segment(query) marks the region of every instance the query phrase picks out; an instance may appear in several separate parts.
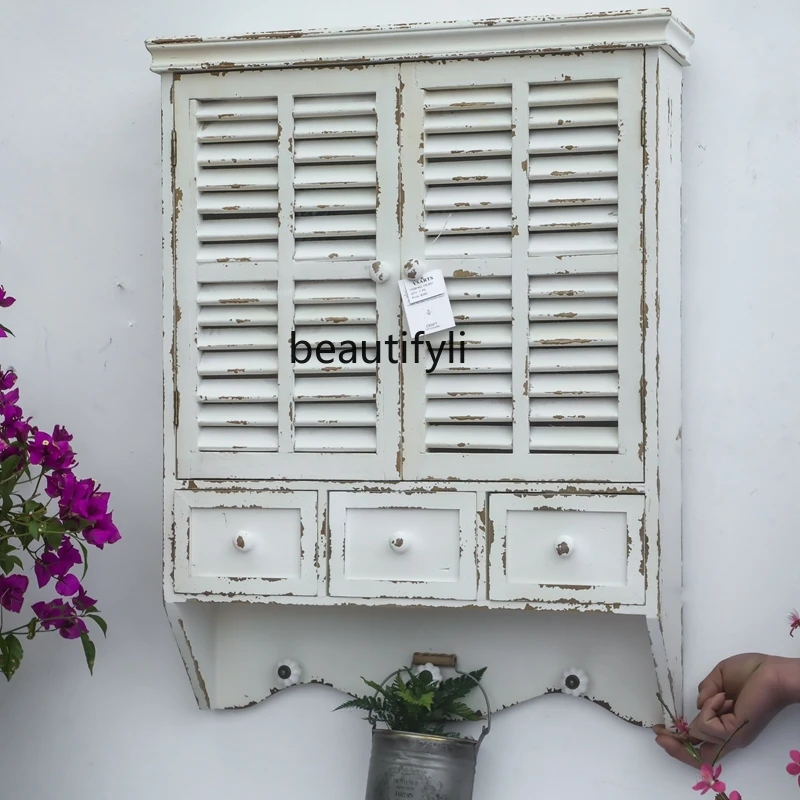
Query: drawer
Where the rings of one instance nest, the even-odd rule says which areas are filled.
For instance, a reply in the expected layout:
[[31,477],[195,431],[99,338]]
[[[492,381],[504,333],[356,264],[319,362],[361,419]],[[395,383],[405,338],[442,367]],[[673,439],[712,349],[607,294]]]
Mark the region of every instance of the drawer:
[[369,493],[331,492],[329,496],[329,519],[331,544],[329,593],[333,596],[460,599],[477,598],[476,539],[476,493]]
[[317,595],[315,552],[317,525],[317,492],[249,492],[233,493],[180,491],[175,494],[176,537],[174,584],[176,591],[182,593],[228,593],[264,595]]
[[503,494],[490,494],[489,515],[492,533],[490,549],[490,600],[525,601],[643,604],[645,599],[643,544],[644,497],[634,495],[558,496]]

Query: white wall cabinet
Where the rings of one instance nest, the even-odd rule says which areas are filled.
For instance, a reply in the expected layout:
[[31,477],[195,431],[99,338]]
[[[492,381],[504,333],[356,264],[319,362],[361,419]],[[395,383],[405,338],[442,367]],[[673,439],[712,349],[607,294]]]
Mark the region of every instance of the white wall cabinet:
[[[541,625],[555,613],[560,630],[548,633],[548,648],[591,639],[584,623],[560,612],[580,610],[609,636],[653,652],[657,672],[619,686],[619,670],[583,648],[596,699],[628,719],[657,720],[656,688],[680,702],[680,79],[692,36],[668,11],[573,17],[148,42],[155,71],[163,75],[165,310],[165,597],[201,706],[225,707],[264,697],[280,686],[272,662],[298,645],[294,629],[299,613],[312,629],[345,630],[353,614],[372,619],[352,657],[334,663],[321,645],[305,649],[305,677],[355,691],[359,674],[388,672],[416,650],[472,651],[515,702],[558,688],[560,672],[521,660],[510,684],[496,672],[516,656],[511,645],[474,650],[488,626]],[[424,340],[419,352],[406,330],[398,283],[412,265],[417,275],[441,269],[457,326]],[[232,665],[238,649],[262,667],[246,681]],[[392,620],[403,607],[415,623],[392,631]],[[469,641],[456,633],[465,614],[475,615]]]

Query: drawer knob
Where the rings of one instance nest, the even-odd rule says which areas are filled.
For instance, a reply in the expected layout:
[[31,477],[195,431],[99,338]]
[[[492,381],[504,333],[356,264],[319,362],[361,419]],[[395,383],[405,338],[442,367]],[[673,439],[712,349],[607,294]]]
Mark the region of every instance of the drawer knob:
[[389,544],[392,551],[399,554],[406,552],[410,549],[410,543],[407,536],[402,533],[396,533],[390,540]]
[[555,542],[555,549],[557,554],[562,557],[569,557],[572,553],[574,549],[574,542],[571,536],[562,536]]
[[254,547],[254,541],[253,536],[248,532],[242,531],[233,536],[233,545],[235,549],[241,552],[248,552]]

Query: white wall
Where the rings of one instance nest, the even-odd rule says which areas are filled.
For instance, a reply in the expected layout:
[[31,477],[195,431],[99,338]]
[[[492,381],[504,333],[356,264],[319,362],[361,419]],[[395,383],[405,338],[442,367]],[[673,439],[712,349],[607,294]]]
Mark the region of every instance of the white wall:
[[[330,713],[340,696],[323,687],[305,687],[243,712],[198,712],[161,607],[159,527],[161,487],[159,88],[142,42],[153,35],[215,35],[274,29],[607,10],[603,0],[503,0],[491,6],[477,0],[405,0],[404,4],[353,3],[159,0],[0,1],[0,279],[20,302],[4,316],[19,338],[0,347],[0,362],[17,368],[26,408],[43,427],[59,422],[74,432],[83,474],[95,476],[111,491],[124,541],[94,558],[90,584],[111,626],[110,639],[100,644],[95,678],[87,675],[79,646],[47,637],[30,645],[22,672],[0,691],[0,797],[18,800],[211,800],[361,799],[369,750],[368,726],[356,717]],[[800,642],[787,637],[785,613],[800,602],[796,545],[800,520],[800,349],[798,236],[800,232],[800,88],[797,50],[800,16],[798,0],[675,0],[674,11],[699,37],[685,83],[684,379],[686,674],[690,688],[721,658],[744,649],[800,656]],[[668,761],[653,745],[651,733],[625,724],[595,706],[551,696],[502,713],[481,755],[476,800],[690,798],[693,770]],[[747,753],[733,755],[725,769],[731,784],[747,797],[794,798],[798,789],[783,771],[788,748],[800,746],[799,709],[785,712]]]

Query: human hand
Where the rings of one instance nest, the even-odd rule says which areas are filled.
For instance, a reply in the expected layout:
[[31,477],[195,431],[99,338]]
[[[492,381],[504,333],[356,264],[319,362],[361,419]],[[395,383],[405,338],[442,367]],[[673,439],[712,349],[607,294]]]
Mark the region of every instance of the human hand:
[[[703,762],[711,763],[724,743],[731,737],[725,751],[749,745],[783,708],[800,700],[800,659],[784,658],[756,653],[747,653],[733,656],[719,663],[698,687],[697,707],[699,712],[689,725],[689,738],[696,747]],[[697,765],[697,760],[686,750],[683,736],[671,732],[663,725],[654,726],[657,744],[673,757],[690,765]]]

